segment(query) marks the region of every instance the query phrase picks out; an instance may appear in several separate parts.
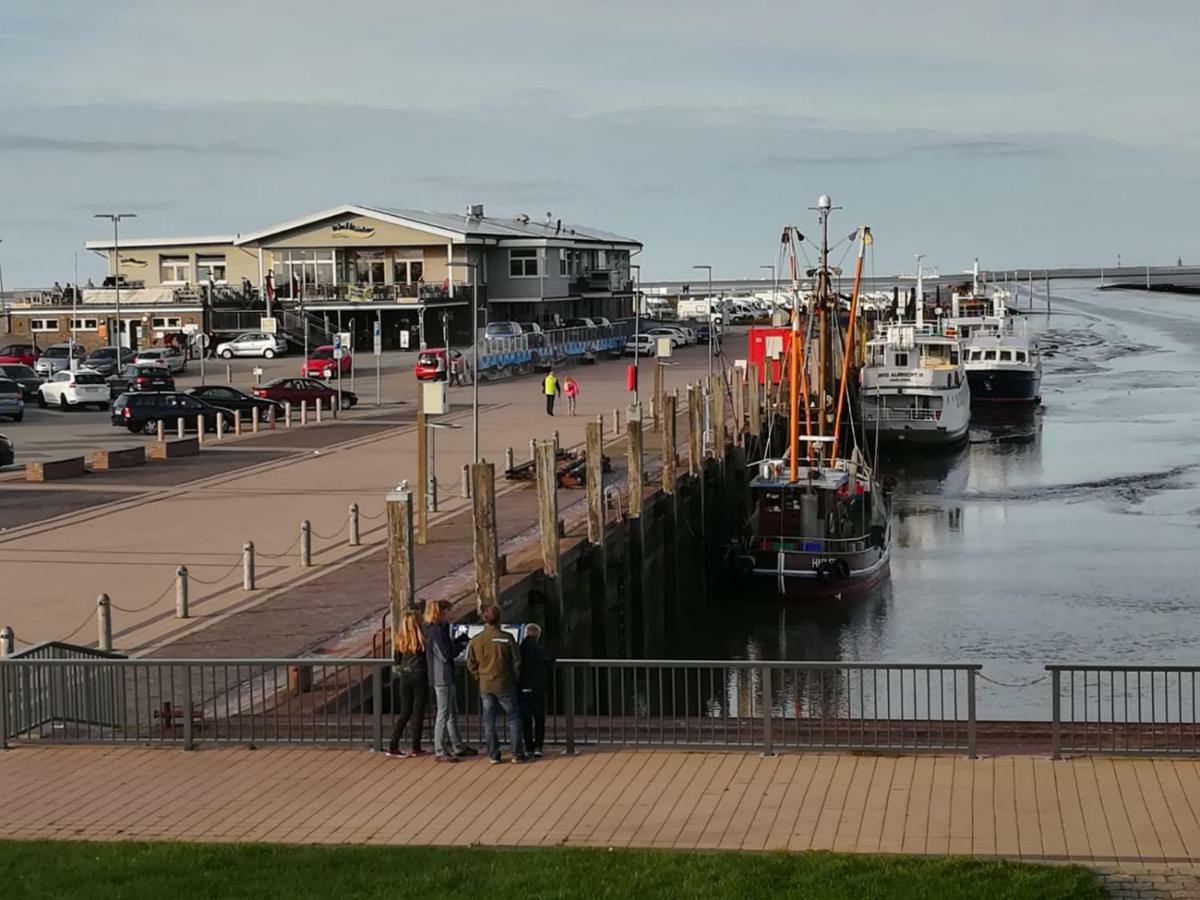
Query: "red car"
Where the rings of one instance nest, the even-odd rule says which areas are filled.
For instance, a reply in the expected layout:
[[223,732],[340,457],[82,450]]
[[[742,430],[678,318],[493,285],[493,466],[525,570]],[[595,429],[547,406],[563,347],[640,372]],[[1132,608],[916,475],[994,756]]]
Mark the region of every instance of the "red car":
[[0,365],[15,364],[28,366],[32,368],[41,354],[39,350],[30,344],[11,344],[0,348]]
[[339,364],[342,375],[350,374],[352,366],[351,354],[347,350],[343,350],[340,361],[334,359],[334,349],[332,345],[326,345],[317,348],[312,352],[307,360],[302,364],[301,375],[305,377],[315,377],[329,379],[335,377]]
[[443,348],[434,348],[421,351],[414,366],[414,373],[418,381],[435,380],[439,374],[439,360],[442,361],[441,377],[448,380],[450,367],[455,363],[466,377],[466,359],[460,351],[452,349],[448,361],[446,357],[447,351]]
[[[330,405],[330,401],[337,402],[338,392],[335,387],[311,378],[280,378],[266,384],[254,387],[253,392],[254,396],[282,403],[289,402],[296,407],[303,401],[307,401],[310,406],[314,406],[319,399],[327,409]],[[348,390],[341,390],[341,409],[348,409],[357,404],[357,395]]]

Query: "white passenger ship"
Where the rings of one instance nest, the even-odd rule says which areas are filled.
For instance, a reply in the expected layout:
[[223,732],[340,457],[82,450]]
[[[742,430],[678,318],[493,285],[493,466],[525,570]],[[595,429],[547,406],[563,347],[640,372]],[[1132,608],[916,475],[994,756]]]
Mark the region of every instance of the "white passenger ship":
[[931,325],[898,324],[884,326],[883,335],[867,342],[861,389],[864,423],[869,441],[877,435],[880,442],[934,445],[952,445],[966,438],[969,430],[971,392],[959,340],[941,334]]

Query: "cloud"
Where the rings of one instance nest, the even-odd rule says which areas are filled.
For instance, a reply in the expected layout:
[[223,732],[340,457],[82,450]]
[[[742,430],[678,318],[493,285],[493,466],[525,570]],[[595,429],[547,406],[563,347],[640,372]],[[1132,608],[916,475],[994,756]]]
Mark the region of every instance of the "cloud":
[[577,186],[567,181],[557,180],[519,179],[470,175],[427,174],[411,176],[398,176],[396,182],[411,184],[442,191],[451,190],[464,191],[468,193],[518,195],[523,198],[551,195],[558,196],[575,193]]
[[208,144],[190,144],[158,141],[108,140],[77,138],[60,138],[23,134],[0,134],[0,151],[25,152],[57,152],[82,154],[135,153],[166,153],[208,155],[253,156],[273,155],[273,151],[227,141]]
[[755,168],[764,168],[772,170],[788,170],[807,166],[830,165],[871,165],[896,162],[904,158],[904,153],[892,153],[875,155],[840,155],[818,156],[778,155],[768,156],[751,166]]
[[1023,156],[1048,155],[1054,152],[1050,148],[1040,145],[1012,140],[960,140],[918,145],[910,148],[912,152],[950,153],[968,159]]

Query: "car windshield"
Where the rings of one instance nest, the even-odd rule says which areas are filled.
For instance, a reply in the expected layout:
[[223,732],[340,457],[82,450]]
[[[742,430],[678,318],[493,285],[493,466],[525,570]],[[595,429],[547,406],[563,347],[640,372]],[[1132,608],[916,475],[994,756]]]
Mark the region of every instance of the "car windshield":
[[333,358],[333,348],[322,347],[314,350],[310,358],[320,360]]
[[138,354],[141,358],[157,358],[162,355],[164,351],[160,350],[145,350]]
[[19,394],[21,389],[17,383],[13,381],[5,379],[0,379],[0,394]]
[[66,347],[52,347],[47,349],[43,355],[47,358],[60,358],[64,359],[68,357],[68,351]]
[[6,365],[1,368],[7,376],[15,378],[29,378],[36,377],[36,373],[30,368],[24,365]]
[[25,355],[29,353],[32,348],[27,345],[10,345],[0,348],[0,355],[10,356]]
[[76,384],[87,385],[100,385],[105,384],[105,380],[101,375],[94,373],[81,372],[76,374],[75,379]]
[[87,357],[89,359],[105,359],[115,357],[115,348],[107,347],[105,348],[101,348],[91,352]]

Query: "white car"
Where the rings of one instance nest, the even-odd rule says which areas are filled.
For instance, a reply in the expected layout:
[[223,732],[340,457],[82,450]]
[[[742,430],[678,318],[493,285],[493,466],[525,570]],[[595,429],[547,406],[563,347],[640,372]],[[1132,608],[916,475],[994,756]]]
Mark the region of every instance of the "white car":
[[260,357],[270,359],[285,352],[287,347],[286,341],[281,336],[258,332],[241,334],[231,341],[219,344],[216,349],[217,355],[225,359],[230,359],[237,356]]
[[148,348],[137,352],[133,362],[137,365],[165,365],[171,373],[181,373],[186,371],[187,363],[186,357],[177,348]]
[[696,331],[688,325],[673,325],[666,327],[671,327],[682,333],[685,339],[685,343],[690,345],[698,343],[698,337]]
[[646,335],[656,337],[663,336],[671,338],[671,347],[674,349],[686,343],[686,338],[682,332],[674,328],[663,326],[646,331]]
[[105,378],[93,370],[84,369],[75,372],[61,371],[53,375],[50,380],[40,385],[38,393],[38,405],[43,408],[54,404],[64,410],[73,407],[93,406],[103,411],[109,407],[109,387]]
[[656,338],[648,334],[636,334],[628,337],[624,347],[624,355],[629,356],[641,356],[652,357],[656,355],[657,349]]

